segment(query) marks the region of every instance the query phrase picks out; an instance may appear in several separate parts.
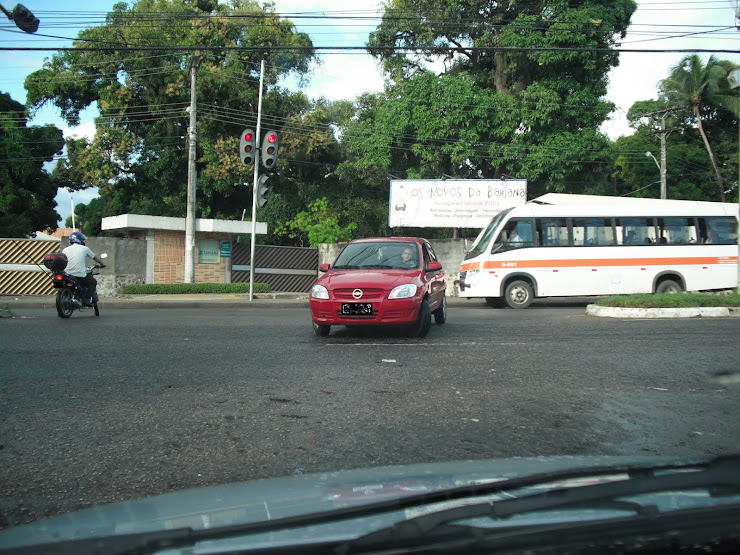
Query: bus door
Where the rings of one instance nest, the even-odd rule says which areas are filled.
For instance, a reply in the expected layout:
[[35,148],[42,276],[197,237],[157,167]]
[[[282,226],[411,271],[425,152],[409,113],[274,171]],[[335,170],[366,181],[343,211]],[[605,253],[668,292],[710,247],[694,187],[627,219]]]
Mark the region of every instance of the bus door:
[[537,281],[537,294],[541,296],[554,296],[565,295],[572,287],[572,268],[567,267],[567,260],[570,256],[570,231],[566,217],[554,217],[536,218],[536,233],[538,246],[536,260],[532,261],[531,273]]
[[535,244],[534,239],[532,220],[528,218],[513,218],[504,225],[496,237],[491,247],[489,259],[485,264],[485,270],[486,276],[481,294],[487,297],[497,297],[502,294],[501,289],[503,281],[512,273],[520,272],[531,273],[529,264],[532,248]]

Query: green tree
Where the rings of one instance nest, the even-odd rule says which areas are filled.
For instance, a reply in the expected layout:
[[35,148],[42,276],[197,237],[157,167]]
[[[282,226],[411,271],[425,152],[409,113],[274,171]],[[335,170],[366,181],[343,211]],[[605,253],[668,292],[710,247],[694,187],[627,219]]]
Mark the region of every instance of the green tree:
[[[342,166],[344,180],[367,179],[366,186],[376,189],[390,174],[399,178],[426,177],[500,178],[508,175],[528,179],[531,196],[548,190],[606,194],[614,189],[609,180],[611,142],[598,129],[615,106],[605,100],[608,71],[618,63],[618,52],[612,48],[624,34],[636,5],[632,0],[613,0],[495,3],[484,0],[434,0],[422,3],[415,0],[390,0],[379,28],[370,37],[368,50],[382,62],[390,81],[384,94],[363,97],[358,106],[358,115],[342,132],[350,157]],[[439,77],[428,70],[429,62],[443,58],[446,70]]]
[[6,93],[0,93],[0,237],[12,238],[17,237],[26,237],[34,232],[49,229],[56,229],[59,216],[55,209],[56,186],[52,182],[49,175],[44,168],[44,164],[52,161],[55,155],[61,154],[64,143],[61,130],[51,125],[43,126],[28,126],[28,112],[22,104],[15,101]]
[[354,221],[342,226],[340,222],[340,216],[336,211],[329,207],[329,202],[327,198],[323,197],[311,203],[308,210],[298,213],[295,218],[285,223],[278,232],[286,234],[292,238],[299,238],[302,246],[306,237],[310,246],[314,248],[323,243],[333,243],[352,240],[353,231],[358,227]]
[[728,70],[735,66],[730,61],[719,60],[711,55],[705,64],[697,54],[685,56],[671,71],[669,77],[659,83],[661,92],[668,101],[684,108],[690,113],[690,117],[696,125],[715,173],[721,200],[725,202],[725,188],[723,176],[705,128],[705,120],[719,108],[726,108],[740,115],[736,98],[729,94],[729,85],[727,81]]
[[[57,54],[26,80],[29,103],[34,110],[48,103],[55,105],[70,124],[77,124],[82,110],[94,105],[99,109],[94,140],[68,140],[68,158],[54,172],[58,185],[77,189],[99,186],[103,215],[126,212],[184,217],[186,210],[186,196],[190,86],[190,63],[197,58],[198,134],[198,174],[197,217],[238,218],[244,206],[251,206],[251,192],[241,184],[250,181],[251,170],[238,164],[237,145],[240,130],[256,124],[260,60],[265,60],[267,90],[262,111],[275,119],[267,122],[281,130],[286,117],[306,105],[276,86],[278,78],[289,73],[306,74],[314,52],[308,35],[297,33],[292,22],[278,18],[271,3],[263,7],[251,0],[232,0],[228,2],[173,0],[137,0],[130,7],[125,3],[116,4],[103,25],[82,31],[74,43],[75,49]],[[299,49],[266,52],[260,47],[278,44]],[[184,48],[199,47],[200,51],[168,50],[172,46]],[[85,49],[90,46],[110,46],[107,50]]]

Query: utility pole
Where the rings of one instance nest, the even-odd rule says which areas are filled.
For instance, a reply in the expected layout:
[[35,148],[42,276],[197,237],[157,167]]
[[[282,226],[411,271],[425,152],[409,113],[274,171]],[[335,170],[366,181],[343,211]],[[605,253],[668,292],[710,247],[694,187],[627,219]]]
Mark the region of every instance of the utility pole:
[[667,199],[667,163],[666,140],[667,133],[666,132],[666,122],[667,112],[663,112],[661,116],[661,130],[660,135],[661,151],[660,176],[661,180],[660,199]]
[[184,283],[194,283],[195,255],[195,212],[196,190],[196,151],[197,141],[196,118],[197,108],[196,77],[200,61],[200,57],[195,53],[191,59],[190,67],[191,81],[190,123],[188,129],[189,143],[187,193],[187,204],[185,238],[185,252]]
[[666,124],[666,118],[674,108],[667,108],[655,111],[644,115],[644,117],[660,116],[660,131],[654,131],[653,134],[659,136],[661,148],[660,157],[660,162],[653,156],[651,152],[646,152],[646,156],[653,158],[658,166],[660,173],[660,199],[667,199],[667,153],[666,138],[675,128],[667,129]]

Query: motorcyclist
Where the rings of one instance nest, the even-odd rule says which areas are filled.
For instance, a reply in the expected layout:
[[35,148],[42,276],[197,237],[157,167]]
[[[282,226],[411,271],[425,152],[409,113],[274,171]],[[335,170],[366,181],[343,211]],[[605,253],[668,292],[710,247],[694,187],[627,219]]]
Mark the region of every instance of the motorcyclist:
[[79,284],[86,288],[88,298],[83,301],[85,306],[92,306],[92,301],[97,299],[96,289],[97,283],[93,275],[87,273],[87,258],[92,258],[101,268],[106,266],[102,260],[96,256],[90,248],[84,245],[87,238],[82,232],[73,232],[69,238],[70,245],[61,251],[67,256],[68,261],[65,269],[66,273],[74,277]]

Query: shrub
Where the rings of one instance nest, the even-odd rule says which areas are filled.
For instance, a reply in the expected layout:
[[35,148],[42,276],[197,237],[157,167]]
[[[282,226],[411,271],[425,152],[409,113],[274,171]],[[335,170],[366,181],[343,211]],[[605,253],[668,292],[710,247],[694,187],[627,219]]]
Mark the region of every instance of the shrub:
[[[171,283],[169,284],[133,284],[127,285],[122,288],[122,293],[134,295],[141,294],[208,294],[231,293],[241,294],[249,292],[249,283],[233,283],[229,284],[219,283]],[[254,293],[268,293],[270,289],[269,284],[263,283],[254,283]]]

